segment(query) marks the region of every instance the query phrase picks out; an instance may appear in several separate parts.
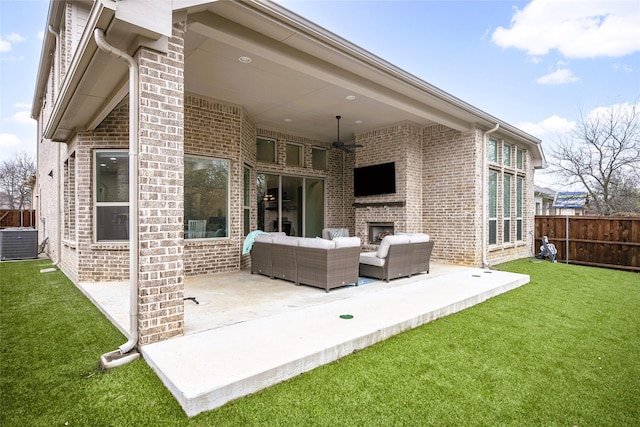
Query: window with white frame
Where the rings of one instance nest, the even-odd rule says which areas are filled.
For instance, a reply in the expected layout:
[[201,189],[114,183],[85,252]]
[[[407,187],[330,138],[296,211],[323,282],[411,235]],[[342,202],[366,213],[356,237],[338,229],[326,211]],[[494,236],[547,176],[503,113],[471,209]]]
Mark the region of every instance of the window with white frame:
[[286,162],[287,166],[292,166],[299,167],[303,166],[303,157],[304,149],[303,145],[289,142],[287,142],[286,147]]
[[490,162],[497,163],[498,161],[498,141],[494,139],[489,139],[488,146],[488,159]]
[[127,150],[95,150],[94,155],[94,192],[95,202],[94,209],[95,226],[94,235],[96,241],[129,241],[129,156]]
[[252,181],[251,178],[251,170],[249,166],[245,165],[244,167],[243,180],[243,225],[244,235],[246,236],[250,233],[251,229],[250,216],[250,203],[251,205],[250,189]]
[[[488,144],[488,159],[490,163],[488,188],[489,200],[489,231],[488,236],[489,244],[506,244],[524,241],[525,225],[523,220],[525,185],[526,150],[501,140],[489,139]],[[498,227],[499,223],[503,227]]]
[[503,165],[506,166],[511,166],[512,164],[511,156],[512,154],[512,146],[508,144],[504,143],[503,144]]
[[184,156],[184,213],[185,239],[210,238],[220,238],[229,236],[229,174],[230,164],[228,160],[195,156]]
[[523,193],[524,181],[523,177],[519,176],[516,179],[516,241],[523,241]]
[[312,150],[312,168],[318,170],[327,170],[327,150],[323,148],[313,147]]
[[272,163],[276,163],[276,149],[277,143],[275,139],[266,138],[258,137],[256,141],[257,156],[257,160],[263,162]]
[[508,174],[504,174],[503,177],[503,242],[508,244],[511,240],[511,195],[512,175]]
[[489,182],[488,219],[489,222],[488,227],[488,243],[494,246],[497,242],[497,217],[498,207],[498,171],[494,170],[489,170]]
[[517,148],[516,153],[516,167],[519,171],[524,169],[524,150],[520,148]]

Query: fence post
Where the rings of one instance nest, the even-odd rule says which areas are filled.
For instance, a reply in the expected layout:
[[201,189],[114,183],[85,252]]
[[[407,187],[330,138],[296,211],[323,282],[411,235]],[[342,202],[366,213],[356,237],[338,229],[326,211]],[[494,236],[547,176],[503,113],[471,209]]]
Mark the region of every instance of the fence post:
[[565,263],[569,265],[569,215],[566,215],[565,226]]

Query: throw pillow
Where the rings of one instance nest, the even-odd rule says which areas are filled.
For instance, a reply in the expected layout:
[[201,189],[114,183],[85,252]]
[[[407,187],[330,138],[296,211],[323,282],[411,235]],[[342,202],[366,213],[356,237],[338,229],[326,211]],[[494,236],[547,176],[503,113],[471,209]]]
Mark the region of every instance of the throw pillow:
[[343,237],[343,229],[332,229],[328,231],[330,239],[331,240],[332,240],[337,237]]

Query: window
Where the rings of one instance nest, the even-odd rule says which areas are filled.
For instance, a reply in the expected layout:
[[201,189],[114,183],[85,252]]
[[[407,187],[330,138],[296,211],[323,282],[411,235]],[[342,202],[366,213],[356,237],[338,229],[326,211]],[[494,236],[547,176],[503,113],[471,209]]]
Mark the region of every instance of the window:
[[516,180],[516,241],[523,241],[523,187],[524,181],[523,177],[518,176]]
[[488,152],[488,160],[491,162],[497,163],[498,161],[498,144],[497,140],[493,139],[489,139]]
[[508,174],[504,174],[503,179],[503,225],[504,223],[503,232],[503,242],[507,243],[511,241],[511,188],[512,176]]
[[511,166],[511,160],[512,148],[509,144],[504,144],[503,147],[503,165],[507,166]]
[[518,148],[516,152],[516,165],[517,169],[522,170],[524,169],[524,150]]
[[250,207],[251,201],[250,197],[251,175],[251,170],[246,164],[244,168],[243,179],[243,228],[245,236],[249,234],[251,230],[250,215]]
[[258,173],[256,178],[257,192],[257,228],[266,232],[280,231],[290,236],[320,237],[324,223],[324,181],[317,178]]
[[304,150],[302,145],[293,143],[286,143],[286,166],[295,166],[299,167],[303,166],[303,154]]
[[94,217],[95,221],[95,241],[128,241],[129,237],[129,160],[128,151],[124,150],[111,151],[95,150],[94,169],[95,177],[94,181],[95,207]]
[[323,148],[312,147],[312,168],[318,170],[327,170],[327,150]]
[[498,172],[494,170],[489,170],[489,198],[488,205],[489,213],[488,211],[489,221],[489,230],[488,234],[489,244],[497,244],[497,192]]
[[202,238],[219,238],[228,236],[229,184],[229,161],[218,159],[190,156],[184,156],[184,211],[185,239]]
[[65,239],[76,240],[76,156],[74,151],[64,163],[64,174],[65,178],[64,195],[64,205],[65,213],[64,220],[65,224],[64,229],[64,235]]
[[263,162],[276,163],[276,140],[272,139],[258,137],[257,140],[257,160]]

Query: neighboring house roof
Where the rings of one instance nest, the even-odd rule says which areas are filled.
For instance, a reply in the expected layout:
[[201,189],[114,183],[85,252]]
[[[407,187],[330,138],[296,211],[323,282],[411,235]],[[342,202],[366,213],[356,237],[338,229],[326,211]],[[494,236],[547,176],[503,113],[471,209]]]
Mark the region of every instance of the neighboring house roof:
[[534,185],[534,194],[542,196],[546,198],[549,198],[554,199],[556,194],[556,191],[549,188]]
[[554,208],[567,209],[581,209],[585,207],[587,203],[587,192],[558,192],[555,199],[554,204]]
[[[103,29],[108,43],[131,54],[142,44],[159,50],[167,49],[167,35],[171,33],[171,21],[156,22],[157,13],[135,13],[139,6],[161,8],[162,18],[173,15],[175,22],[185,20],[184,91],[236,104],[246,109],[259,128],[300,135],[329,143],[335,139],[335,115],[351,116],[340,124],[345,137],[389,126],[403,121],[425,126],[440,124],[462,132],[499,128],[494,135],[529,147],[534,168],[545,168],[546,163],[540,140],[437,88],[273,2],[265,0],[241,1],[222,1],[150,2],[137,0],[116,2],[98,0],[93,4],[84,29],[48,123],[43,124],[43,137],[65,143],[76,131],[92,131],[128,93],[126,69],[122,61],[99,50],[93,35],[93,28]],[[60,28],[66,2],[52,1],[50,7],[45,34],[31,116],[39,117],[53,59],[49,54],[56,42],[56,33]],[[251,63],[239,61],[239,57],[251,57]],[[353,101],[344,101],[349,94],[357,98]],[[174,10],[162,9],[173,3]]]

